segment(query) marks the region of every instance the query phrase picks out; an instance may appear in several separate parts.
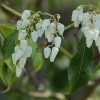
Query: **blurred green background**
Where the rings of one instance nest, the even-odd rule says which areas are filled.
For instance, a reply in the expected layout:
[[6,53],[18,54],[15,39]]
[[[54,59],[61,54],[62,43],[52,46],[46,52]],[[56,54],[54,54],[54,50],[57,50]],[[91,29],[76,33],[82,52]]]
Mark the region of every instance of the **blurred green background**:
[[[87,91],[85,89],[84,91],[81,89],[69,95],[68,95],[64,93],[68,93],[69,89],[68,78],[67,74],[67,70],[69,63],[70,59],[64,54],[60,51],[56,58],[54,63],[52,63],[48,60],[50,59],[44,59],[44,55],[43,57],[44,61],[43,65],[39,71],[38,72],[34,72],[34,68],[28,67],[32,65],[30,65],[31,60],[29,58],[26,65],[26,70],[28,70],[28,74],[26,73],[25,73],[19,78],[16,81],[13,85],[12,89],[6,93],[4,94],[0,93],[0,100],[60,100],[58,99],[53,97],[43,98],[38,98],[29,96],[22,93],[21,93],[19,89],[22,89],[27,91],[42,92],[46,91],[50,91],[54,93],[58,93],[59,92],[66,97],[66,100],[100,100],[100,85],[96,86],[96,88],[92,89],[90,95],[89,93],[85,99],[80,99],[82,95],[83,94]],[[61,19],[60,22],[64,24],[66,26],[72,23],[71,20],[71,15],[73,10],[77,8],[76,7],[82,4],[84,5],[91,4],[95,5],[96,7],[100,8],[100,0],[0,0],[0,3],[4,3],[4,4],[21,13],[25,10],[28,9],[32,10],[36,12],[37,11],[47,12],[48,13],[55,14],[59,13],[61,15]],[[75,48],[78,42],[82,35],[81,31],[80,33],[79,31],[78,34],[74,36],[74,35],[77,31],[77,29],[76,28],[72,28],[64,32],[64,38],[62,42],[62,47],[63,47],[72,54],[74,54],[75,50]],[[11,24],[15,25],[17,20],[15,15],[12,14],[2,8],[0,8],[0,24]],[[2,91],[5,89],[5,85],[0,80],[0,91]],[[93,66],[98,62],[99,58],[94,62],[92,62],[92,66]],[[100,75],[98,70],[95,77],[99,77]]]

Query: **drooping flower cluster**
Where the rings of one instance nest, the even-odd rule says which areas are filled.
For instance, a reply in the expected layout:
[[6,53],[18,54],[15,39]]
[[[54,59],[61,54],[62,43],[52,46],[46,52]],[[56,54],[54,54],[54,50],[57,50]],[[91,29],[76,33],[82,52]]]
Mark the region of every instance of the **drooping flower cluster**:
[[53,62],[54,62],[54,60],[59,50],[61,42],[61,38],[63,35],[64,29],[64,25],[60,23],[59,24],[60,15],[58,14],[57,13],[56,17],[52,15],[48,14],[50,15],[50,19],[45,19],[41,18],[42,12],[41,13],[39,12],[35,13],[31,11],[27,10],[26,10],[22,13],[21,20],[17,21],[17,30],[19,30],[18,38],[19,42],[20,43],[16,45],[14,49],[15,51],[12,55],[12,59],[13,63],[15,66],[15,68],[16,76],[19,77],[21,73],[23,68],[24,68],[27,58],[31,56],[32,50],[32,46],[31,48],[28,44],[27,38],[31,37],[33,42],[37,42],[38,37],[42,37],[44,33],[45,39],[46,37],[47,42],[51,43],[52,44],[44,48],[44,54],[45,58],[48,58],[50,55],[50,61]]
[[89,10],[88,12],[84,13],[83,12],[83,6],[78,6],[76,10],[73,11],[72,16],[72,21],[74,21],[74,27],[78,27],[80,23],[82,25],[81,30],[84,34],[85,38],[86,36],[86,41],[87,47],[90,47],[92,44],[94,39],[97,47],[98,45],[99,53],[100,51],[100,38],[99,34],[100,30],[100,13],[97,13],[96,10]]
[[26,10],[23,12],[21,19],[23,20],[19,20],[17,23],[17,30],[19,30],[18,39],[20,42],[20,43],[16,45],[14,49],[15,53],[12,54],[12,59],[13,63],[15,66],[15,68],[16,76],[19,77],[21,73],[23,68],[24,68],[27,58],[28,56],[29,58],[32,52],[32,48],[28,45],[28,40],[27,42],[26,38],[28,34],[26,30],[23,28],[25,28],[29,25],[30,21],[27,19],[30,15],[30,11]]
[[[40,19],[36,25],[35,28],[36,26],[36,30],[34,30],[31,34],[32,40],[35,42],[37,42],[38,37],[41,37],[44,33],[45,35],[45,37],[49,43],[53,43],[52,44],[50,49],[50,46],[45,47],[44,50],[44,54],[45,58],[49,58],[50,55],[50,61],[53,62],[54,62],[54,60],[59,50],[61,42],[61,37],[60,36],[64,36],[63,35],[64,29],[64,25],[60,23],[58,23],[54,20],[53,22],[50,22],[50,19],[43,19],[45,20]],[[58,37],[57,32],[59,32],[59,33],[60,37],[59,35]]]

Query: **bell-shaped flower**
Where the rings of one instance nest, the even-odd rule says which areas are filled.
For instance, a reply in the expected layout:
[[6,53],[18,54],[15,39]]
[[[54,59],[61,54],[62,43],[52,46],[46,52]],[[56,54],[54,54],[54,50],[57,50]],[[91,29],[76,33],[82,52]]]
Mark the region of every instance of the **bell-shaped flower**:
[[20,68],[22,68],[23,69],[25,65],[27,57],[25,56],[21,57],[19,60],[19,64]]
[[17,60],[23,56],[24,54],[25,53],[21,50],[18,50],[16,53],[15,58]]
[[49,19],[45,19],[43,20],[42,29],[45,30],[50,24],[50,20]]
[[93,39],[96,40],[97,39],[99,35],[99,31],[96,29],[93,30],[94,34]]
[[32,47],[28,46],[26,49],[25,53],[27,57],[30,57],[32,53]]
[[44,31],[42,28],[37,30],[38,37],[41,37],[43,35]]
[[37,23],[36,26],[36,30],[40,29],[41,27],[42,29],[42,24],[41,23]]
[[78,12],[79,11],[75,10],[72,12],[72,16],[71,20],[74,21],[78,18]]
[[37,42],[38,36],[37,31],[33,31],[31,34],[31,35],[33,42]]
[[93,40],[93,38],[92,38],[89,40],[86,39],[86,43],[88,48],[91,47]]
[[51,24],[50,22],[49,30],[50,28],[50,33],[53,34],[55,33],[56,29],[56,25],[53,21]]
[[51,63],[52,61],[53,63],[56,56],[58,53],[59,49],[57,47],[53,47],[52,50],[50,58]]
[[13,53],[12,56],[12,57],[13,64],[17,65],[16,64],[17,59],[16,61],[15,56],[17,54]]
[[25,10],[22,14],[21,19],[23,20],[28,18],[31,14],[29,10]]
[[86,38],[88,41],[92,39],[94,35],[94,32],[91,30],[87,32],[87,34]]
[[21,29],[22,21],[23,20],[19,20],[18,22],[17,20],[17,30],[20,30]]
[[79,19],[78,19],[74,21],[74,27],[77,27],[75,28],[79,27],[80,22]]
[[28,45],[28,44],[27,40],[21,40],[20,43],[20,45],[23,51],[24,50],[25,51]]
[[64,31],[64,25],[60,23],[58,23],[58,27],[57,28],[60,35],[62,36]]
[[17,63],[16,69],[15,73],[16,71],[16,77],[19,77],[22,71],[22,70],[19,66]]
[[96,46],[99,46],[100,48],[100,36],[97,36],[99,37],[95,40]]
[[46,28],[45,31],[45,36],[48,40],[48,42],[52,42],[53,38],[53,34],[50,33],[50,29],[48,28]]
[[14,47],[15,53],[22,48],[18,45]]
[[87,37],[87,34],[89,30],[90,32],[90,27],[82,27],[81,30],[84,34],[85,37]]
[[30,23],[30,20],[28,19],[24,19],[22,22],[22,28],[26,28]]
[[54,42],[55,46],[56,47],[60,48],[61,41],[61,37],[58,36],[54,38]]
[[44,54],[45,58],[49,58],[51,51],[52,50],[48,47],[45,47],[44,50]]
[[27,34],[26,30],[21,30],[19,31],[18,40],[22,40],[23,39],[27,36]]

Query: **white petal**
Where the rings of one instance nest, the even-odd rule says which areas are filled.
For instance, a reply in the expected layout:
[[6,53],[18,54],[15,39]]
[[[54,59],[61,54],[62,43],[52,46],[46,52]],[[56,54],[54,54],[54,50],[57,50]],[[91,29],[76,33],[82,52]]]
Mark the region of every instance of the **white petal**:
[[16,69],[16,77],[19,77],[22,71],[22,70],[17,64]]
[[37,23],[36,26],[36,30],[40,29],[41,27],[42,29],[42,24],[41,23]]
[[79,27],[80,21],[78,19],[74,21],[74,27],[77,27],[75,28]]
[[15,53],[22,48],[18,45],[14,47]]
[[56,29],[56,25],[53,21],[53,23],[50,23],[50,30],[55,29]]
[[44,50],[44,54],[45,58],[48,58],[50,56],[51,50],[49,47],[45,47]]
[[16,64],[16,60],[17,61],[15,58],[15,53],[12,54],[12,58],[13,64],[17,65]]
[[57,28],[60,35],[63,35],[64,29],[64,25],[60,23],[58,23],[58,27]]
[[93,39],[88,40],[90,41],[86,40],[87,46],[88,48],[92,45]]
[[86,38],[88,32],[90,29],[90,27],[83,27],[83,30],[82,30]]
[[61,41],[61,37],[58,36],[54,38],[54,42],[55,46],[56,47],[60,48]]
[[21,50],[18,50],[16,53],[15,58],[17,60],[23,56],[24,54],[25,53]]
[[25,65],[27,57],[23,56],[25,57],[20,58],[19,61],[19,67],[23,69]]
[[26,49],[25,53],[27,57],[30,57],[32,53],[32,49],[29,45]]
[[72,13],[72,19],[70,20],[75,21],[78,17],[78,11],[76,10],[75,9]]
[[48,42],[52,42],[53,38],[53,34],[51,34],[49,28],[46,28],[45,32],[45,36],[48,40]]
[[23,39],[27,36],[27,32],[24,30],[20,30],[18,37],[18,40],[22,40]]
[[37,30],[38,37],[41,37],[43,35],[44,31],[42,28]]
[[38,35],[37,31],[35,31],[31,33],[31,35],[33,42],[37,42],[38,36]]
[[94,34],[93,39],[96,40],[99,35],[99,31],[96,29],[93,30]]
[[30,24],[30,20],[28,19],[24,19],[22,22],[22,27],[25,28]]
[[43,29],[45,30],[50,24],[50,20],[48,19],[44,19],[43,23],[42,28]]
[[100,36],[97,36],[99,37],[95,40],[96,46],[100,46]]
[[87,32],[86,40],[87,39],[89,41],[93,38],[94,34],[94,32],[90,30],[90,31]]
[[50,58],[51,63],[52,62],[54,62],[54,60],[59,50],[57,47],[53,47],[52,50]]
[[17,20],[17,30],[20,30],[21,29],[22,21],[23,20],[19,20],[18,22]]
[[20,45],[22,49],[22,50],[26,50],[26,49],[28,45],[28,44],[27,40],[22,40],[20,41]]
[[23,19],[21,20],[27,19],[31,14],[29,10],[25,10],[22,14],[21,18]]

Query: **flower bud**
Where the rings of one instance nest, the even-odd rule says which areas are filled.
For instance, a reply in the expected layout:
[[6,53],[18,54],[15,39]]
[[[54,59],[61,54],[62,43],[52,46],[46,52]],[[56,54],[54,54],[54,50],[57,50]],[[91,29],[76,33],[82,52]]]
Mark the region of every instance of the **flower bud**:
[[52,62],[54,62],[54,60],[59,50],[57,47],[53,47],[52,50],[50,58],[51,63]]
[[55,46],[56,47],[60,48],[61,41],[61,37],[58,36],[54,38],[54,42]]
[[22,70],[18,65],[17,63],[16,70],[16,77],[19,77],[22,71]]
[[21,50],[18,50],[16,53],[15,58],[17,60],[23,56],[24,54],[25,53]]
[[31,35],[33,42],[37,42],[38,36],[37,31],[33,31],[31,34]]
[[25,53],[27,57],[30,57],[32,53],[32,47],[28,46],[26,49]]
[[22,14],[21,18],[23,19],[21,20],[27,19],[31,14],[29,10],[25,10]]
[[19,60],[19,67],[23,69],[25,65],[27,57],[25,55],[23,58],[22,56]]
[[43,29],[45,30],[50,24],[50,20],[48,19],[44,19],[43,23],[42,28]]
[[64,25],[60,23],[58,23],[58,27],[57,28],[60,35],[63,35],[64,29]]
[[28,45],[28,44],[27,40],[22,40],[20,41],[20,45],[22,49],[22,50],[26,50],[26,49]]
[[27,35],[26,30],[20,30],[18,37],[18,40],[20,40],[24,39]]
[[57,15],[57,19],[60,20],[61,17],[58,13]]
[[22,21],[23,20],[19,20],[18,22],[17,20],[17,30],[20,30],[21,29]]
[[44,50],[44,54],[45,58],[48,58],[50,56],[51,50],[49,47],[45,47]]

